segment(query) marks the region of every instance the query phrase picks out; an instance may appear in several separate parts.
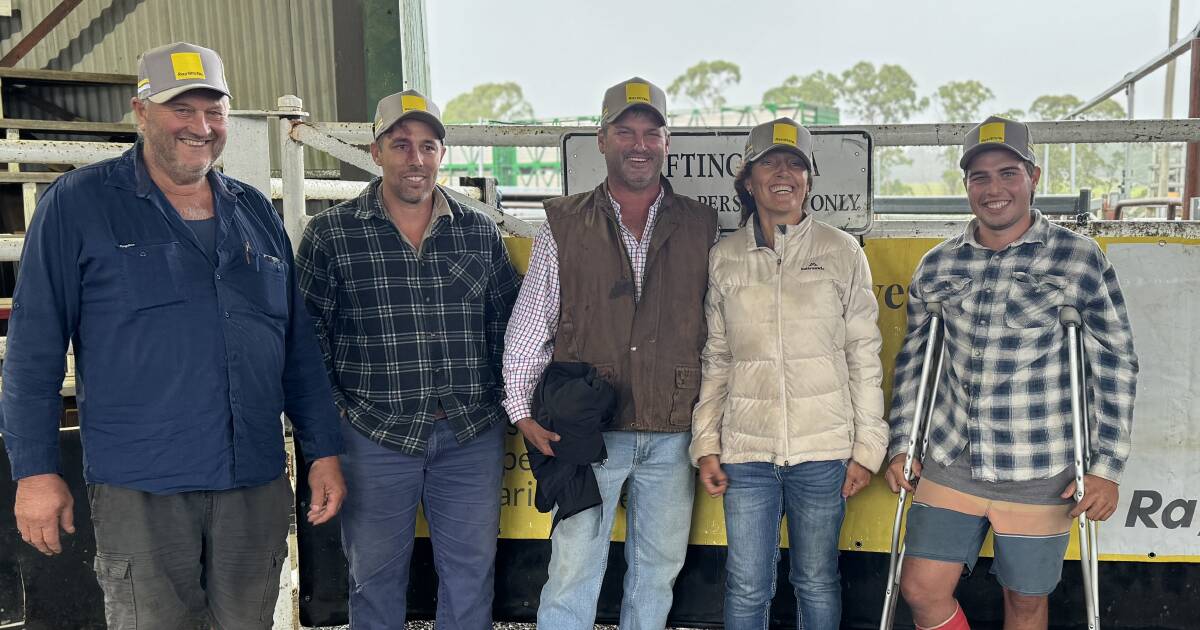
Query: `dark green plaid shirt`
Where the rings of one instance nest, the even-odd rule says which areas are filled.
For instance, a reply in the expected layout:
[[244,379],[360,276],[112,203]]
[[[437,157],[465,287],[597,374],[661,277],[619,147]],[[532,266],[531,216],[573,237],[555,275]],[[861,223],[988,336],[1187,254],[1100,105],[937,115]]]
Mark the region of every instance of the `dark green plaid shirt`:
[[[507,418],[500,404],[503,397],[501,366],[505,328],[518,288],[518,278],[493,220],[444,196],[439,189],[433,194],[446,200],[451,212],[435,217],[419,254],[404,240],[380,201],[378,177],[359,197],[342,203],[314,217],[306,228],[296,258],[300,287],[315,323],[337,403],[354,427],[374,442],[408,454],[422,454],[435,421],[449,421],[461,443]],[[437,419],[439,407],[445,411],[446,420]]]

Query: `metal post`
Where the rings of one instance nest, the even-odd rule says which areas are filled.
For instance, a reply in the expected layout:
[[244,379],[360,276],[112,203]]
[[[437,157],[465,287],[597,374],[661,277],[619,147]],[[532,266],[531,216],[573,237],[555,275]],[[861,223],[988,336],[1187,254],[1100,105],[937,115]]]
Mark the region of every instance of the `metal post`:
[[1050,144],[1044,145],[1042,171],[1042,195],[1049,194],[1049,187],[1050,173],[1049,169],[1050,155]]
[[1076,144],[1072,143],[1070,147],[1070,189],[1072,192],[1076,191],[1076,172],[1077,168],[1076,153]]
[[399,31],[402,51],[401,57],[403,85],[404,89],[415,89],[432,99],[428,54],[425,0],[400,0],[400,27]]
[[[1159,152],[1158,197],[1167,197],[1169,191],[1171,146],[1164,144]],[[1166,66],[1163,109],[1162,118],[1169,119],[1173,117],[1173,110],[1175,75],[1175,62],[1173,58]],[[1170,5],[1168,33],[1168,46],[1173,46],[1177,40],[1179,9],[1179,0],[1171,0]]]
[[359,0],[362,6],[362,27],[365,76],[366,105],[368,120],[373,119],[376,104],[381,98],[401,90],[405,79],[403,73],[408,67],[405,57],[405,49],[401,32],[403,18],[397,11],[404,9],[397,0]]
[[[1191,200],[1200,193],[1200,143],[1194,142],[1188,142],[1186,146],[1186,152],[1184,186],[1184,194],[1181,218],[1188,221],[1191,217]],[[1189,103],[1188,117],[1193,118],[1200,117],[1200,38],[1191,39]]]
[[[1125,145],[1125,162],[1122,177],[1122,197],[1127,198],[1132,197],[1133,176],[1131,162],[1132,145],[1128,141]],[[1135,93],[1135,84],[1131,82],[1126,85],[1127,107],[1127,118],[1131,121],[1134,117]]]
[[279,123],[280,160],[283,198],[283,222],[294,252],[298,246],[304,227],[303,221],[306,211],[306,201],[304,193],[305,168],[304,163],[304,145],[292,137],[292,130],[295,124],[303,121],[307,115],[303,110],[302,100],[293,94],[278,98],[277,104]]

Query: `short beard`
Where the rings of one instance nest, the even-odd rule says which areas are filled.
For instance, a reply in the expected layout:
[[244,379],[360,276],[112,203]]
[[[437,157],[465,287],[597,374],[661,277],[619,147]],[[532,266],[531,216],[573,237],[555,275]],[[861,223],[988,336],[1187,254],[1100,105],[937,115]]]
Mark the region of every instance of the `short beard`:
[[[609,161],[608,166],[608,170],[610,177],[614,174],[623,184],[627,188],[633,191],[643,191],[657,184],[660,180],[662,162],[657,163],[658,168],[648,175],[644,182],[642,179],[632,180],[626,177],[623,168],[625,164],[626,155],[620,155],[615,158],[615,163]],[[649,159],[653,160],[652,155]]]
[[175,160],[174,144],[177,138],[161,132],[147,132],[143,130],[141,134],[145,146],[151,147],[150,158],[176,185],[185,185],[194,184],[203,179],[213,167],[224,146],[217,146],[211,159],[202,166],[194,168],[187,168]]

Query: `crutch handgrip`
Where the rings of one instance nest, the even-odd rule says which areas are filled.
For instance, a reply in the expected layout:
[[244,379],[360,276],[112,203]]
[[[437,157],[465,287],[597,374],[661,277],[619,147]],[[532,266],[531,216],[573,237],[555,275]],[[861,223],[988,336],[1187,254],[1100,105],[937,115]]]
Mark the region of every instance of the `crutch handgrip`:
[[1060,308],[1059,318],[1061,323],[1065,326],[1081,326],[1081,317],[1079,312],[1074,306],[1064,306]]
[[927,302],[925,305],[926,312],[931,315],[936,315],[940,317],[942,314],[942,304],[939,302]]

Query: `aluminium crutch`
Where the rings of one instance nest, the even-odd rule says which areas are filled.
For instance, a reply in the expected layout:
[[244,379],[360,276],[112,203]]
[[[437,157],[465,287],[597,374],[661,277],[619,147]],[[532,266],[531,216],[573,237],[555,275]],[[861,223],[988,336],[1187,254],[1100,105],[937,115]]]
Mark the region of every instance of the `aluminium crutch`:
[[[911,483],[913,476],[913,462],[923,460],[928,441],[932,412],[937,396],[937,391],[944,360],[944,325],[940,302],[926,303],[926,311],[929,315],[929,326],[917,394],[916,406],[907,446],[903,471],[904,479]],[[905,507],[908,491],[901,486],[895,514],[890,549],[889,570],[880,630],[891,630],[897,603],[904,548],[900,541],[900,534],[905,515]]]
[[[1070,376],[1074,466],[1076,483],[1074,497],[1077,503],[1082,500],[1085,492],[1084,479],[1090,465],[1090,424],[1083,340],[1081,333],[1082,320],[1078,310],[1070,306],[1063,306],[1060,311],[1060,319],[1066,331]],[[1098,563],[1097,524],[1084,513],[1078,517],[1078,531],[1081,571],[1084,585],[1088,630],[1099,630]]]

